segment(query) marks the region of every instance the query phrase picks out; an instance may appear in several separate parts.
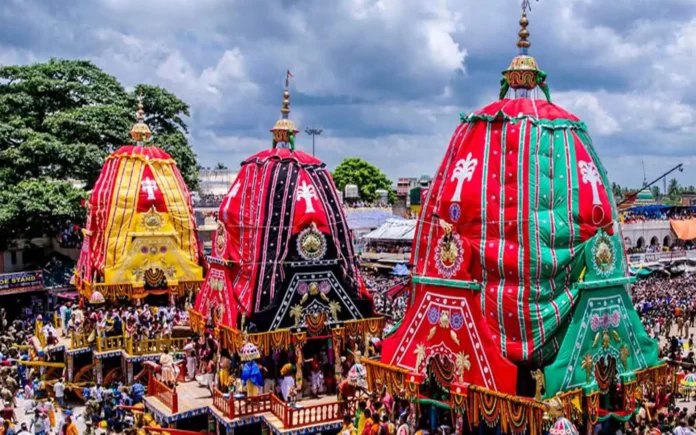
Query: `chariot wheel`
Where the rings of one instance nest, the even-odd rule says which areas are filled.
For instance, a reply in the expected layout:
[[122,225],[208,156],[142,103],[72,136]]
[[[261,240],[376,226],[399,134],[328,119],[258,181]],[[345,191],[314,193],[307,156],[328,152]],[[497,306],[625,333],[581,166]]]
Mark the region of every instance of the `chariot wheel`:
[[117,381],[123,381],[123,375],[122,370],[119,366],[108,371],[103,380],[103,386],[107,386],[111,385],[112,382]]
[[74,384],[78,384],[74,390],[75,393],[81,400],[86,401],[83,393],[83,388],[91,386],[94,382],[94,371],[93,373],[94,364],[88,364],[77,371],[73,379]]
[[44,375],[44,380],[47,381],[54,381],[60,379],[63,375],[63,369],[58,367],[49,367],[46,371]]

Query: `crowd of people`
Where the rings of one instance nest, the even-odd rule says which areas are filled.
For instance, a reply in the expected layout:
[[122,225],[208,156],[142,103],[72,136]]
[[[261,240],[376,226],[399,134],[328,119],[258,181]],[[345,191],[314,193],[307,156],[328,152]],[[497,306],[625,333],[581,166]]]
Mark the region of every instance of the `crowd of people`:
[[389,204],[381,202],[370,202],[359,200],[355,201],[351,200],[346,200],[343,204],[344,208],[347,209],[370,208],[382,209],[386,209],[391,208]]
[[220,206],[226,194],[199,193],[198,197],[193,199],[193,203],[194,207],[211,207],[216,208]]
[[93,341],[98,336],[104,337],[124,335],[129,338],[133,338],[135,343],[150,339],[172,337],[177,327],[187,327],[189,323],[187,310],[182,307],[152,306],[145,304],[141,307],[125,306],[108,308],[99,306],[76,307],[70,301],[60,305],[57,311],[62,321],[62,326],[64,334],[76,333],[88,335],[89,341]]
[[622,212],[620,218],[622,224],[630,224],[642,222],[673,220],[682,220],[694,218],[696,217],[696,210],[692,207],[646,206],[644,207],[638,207]]
[[83,238],[81,228],[77,224],[68,223],[65,228],[58,235],[58,243],[61,248],[78,248],[81,246]]
[[[30,351],[13,347],[11,343],[31,343],[32,326],[37,319],[42,322],[47,348],[47,359],[50,360],[50,346],[57,343],[57,336],[74,332],[96,336],[128,335],[138,341],[172,335],[175,327],[188,325],[186,309],[162,306],[80,307],[66,300],[55,309],[63,324],[56,329],[46,317],[36,312],[33,317],[2,324],[3,333],[0,337],[0,396],[5,406],[0,413],[0,435],[16,435],[25,430],[31,433],[53,433],[75,435],[75,420],[83,419],[90,429],[101,427],[118,432],[132,423],[131,407],[142,401],[145,392],[142,384],[93,385],[82,393],[87,399],[86,411],[77,416],[65,411],[65,393],[68,388],[64,379],[49,383],[44,380],[42,370],[17,364],[18,360],[31,358]],[[695,370],[694,335],[696,331],[696,279],[689,274],[669,275],[657,272],[631,286],[632,298],[637,311],[649,334],[660,342],[660,356],[682,366],[682,376]],[[380,341],[352,339],[337,361],[333,350],[325,343],[314,348],[306,348],[300,360],[292,348],[261,356],[255,363],[261,378],[257,391],[272,392],[291,405],[303,397],[341,394],[341,383],[333,376],[338,365],[342,379],[347,379],[362,355],[373,356],[379,353]],[[188,340],[183,350],[185,361],[179,361],[167,350],[160,359],[160,380],[173,387],[177,384],[178,371],[185,370],[185,380],[197,380],[204,388],[215,386],[226,394],[247,394],[254,377],[244,373],[245,362],[219,348],[219,343],[209,333]],[[696,415],[684,405],[688,395],[664,390],[652,393],[631,418],[607,431],[607,425],[594,427],[593,433],[653,435],[657,433],[696,434]],[[384,396],[377,397],[366,393],[360,400],[356,410],[344,419],[341,434],[411,435],[408,403]],[[389,318],[386,330],[405,314],[409,290],[388,293],[404,280],[387,272],[367,270],[362,274],[366,284],[373,292],[377,308]],[[450,434],[449,421],[445,417],[439,430]],[[17,417],[20,411],[31,417],[23,426]],[[16,397],[21,397],[26,405],[21,411],[16,406]],[[298,371],[302,380],[301,389],[298,381]],[[51,394],[55,400],[45,400]]]

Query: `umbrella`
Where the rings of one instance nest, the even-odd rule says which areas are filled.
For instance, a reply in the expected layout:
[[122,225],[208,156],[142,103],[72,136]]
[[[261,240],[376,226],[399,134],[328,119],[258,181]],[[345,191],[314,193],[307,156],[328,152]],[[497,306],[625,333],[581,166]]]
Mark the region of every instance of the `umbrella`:
[[353,386],[362,388],[367,389],[366,370],[362,364],[356,363],[351,368],[348,373],[347,379],[349,384]]
[[89,303],[94,304],[100,304],[105,303],[105,299],[102,293],[98,291],[93,291],[89,298]]
[[260,354],[257,346],[252,343],[246,343],[239,352],[240,358],[243,361],[252,361],[260,358]]
[[560,417],[553,425],[548,432],[552,435],[578,435],[579,433],[577,429],[573,423],[564,417]]
[[682,389],[687,390],[692,390],[696,389],[696,374],[692,373],[690,373],[685,376],[680,382]]

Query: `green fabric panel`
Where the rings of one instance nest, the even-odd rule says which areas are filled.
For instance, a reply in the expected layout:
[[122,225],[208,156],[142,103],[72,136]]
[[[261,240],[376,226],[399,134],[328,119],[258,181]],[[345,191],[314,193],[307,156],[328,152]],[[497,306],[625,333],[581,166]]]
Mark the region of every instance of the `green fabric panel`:
[[418,401],[421,404],[430,405],[438,407],[444,409],[449,410],[451,409],[451,405],[447,404],[447,403],[436,400],[429,399],[425,398],[419,398]]
[[[628,295],[623,290],[622,285],[596,290],[582,292],[564,340],[554,362],[545,368],[546,388],[546,397],[550,397],[559,392],[585,386],[586,382],[585,371],[581,366],[584,355],[591,354],[595,360],[606,355],[611,355],[617,359],[618,375],[654,366],[659,363],[657,344],[646,333]],[[625,344],[628,349],[627,367],[624,367],[621,358],[621,348]],[[603,347],[603,332],[606,328],[610,331],[610,338],[608,347]],[[602,322],[606,315],[610,317],[609,327],[605,328]],[[619,342],[613,336],[614,330],[619,336]],[[618,321],[616,325],[611,324],[612,318]],[[591,382],[595,379],[592,374]]]
[[611,418],[615,419],[616,421],[623,422],[629,421],[640,409],[640,406],[636,406],[632,412],[631,413],[624,416],[621,416],[614,413],[610,413],[602,417],[599,417],[598,420],[599,422],[603,422]]

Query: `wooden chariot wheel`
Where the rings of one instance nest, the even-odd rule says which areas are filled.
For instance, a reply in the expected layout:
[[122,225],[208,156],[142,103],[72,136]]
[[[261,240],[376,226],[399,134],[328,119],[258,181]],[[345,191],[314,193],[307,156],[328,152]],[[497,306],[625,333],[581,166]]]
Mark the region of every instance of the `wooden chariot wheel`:
[[83,390],[84,388],[88,388],[93,385],[95,381],[93,367],[94,369],[94,364],[88,364],[77,371],[73,379],[73,383],[72,388],[75,393],[81,400],[85,401],[87,399],[84,397]]

